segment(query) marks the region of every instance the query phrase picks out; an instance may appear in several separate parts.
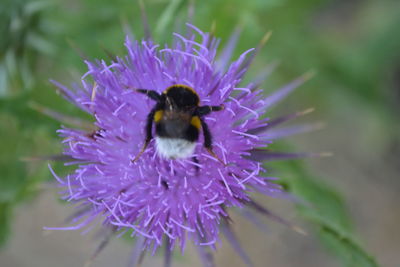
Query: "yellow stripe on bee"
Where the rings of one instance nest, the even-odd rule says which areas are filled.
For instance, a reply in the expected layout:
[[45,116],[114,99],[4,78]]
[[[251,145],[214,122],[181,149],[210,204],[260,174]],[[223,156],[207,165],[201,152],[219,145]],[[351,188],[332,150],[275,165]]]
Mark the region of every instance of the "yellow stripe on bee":
[[163,110],[159,110],[155,112],[154,117],[154,121],[157,122],[158,122],[162,119],[163,115]]
[[191,120],[191,125],[192,125],[199,130],[201,129],[201,122],[199,117],[197,116],[193,116]]

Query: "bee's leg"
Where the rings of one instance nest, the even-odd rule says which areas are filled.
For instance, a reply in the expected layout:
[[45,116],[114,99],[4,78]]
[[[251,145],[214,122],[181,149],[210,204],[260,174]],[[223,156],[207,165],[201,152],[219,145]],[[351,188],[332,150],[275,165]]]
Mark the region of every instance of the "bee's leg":
[[196,156],[193,156],[192,159],[193,162],[197,164],[195,166],[196,174],[198,174],[199,170],[199,165],[198,167],[199,162]]
[[206,123],[203,119],[200,119],[203,131],[204,139],[204,146],[209,153],[216,159],[225,166],[227,165],[216,155],[216,154],[212,149],[212,136]]
[[140,89],[136,89],[134,90],[140,93],[145,94],[150,98],[153,100],[157,101],[158,103],[161,99],[161,95],[157,93],[157,92],[153,90]]
[[138,158],[143,154],[146,149],[152,138],[152,127],[153,123],[154,115],[157,109],[157,107],[154,107],[148,115],[145,129],[146,133],[146,138],[143,146],[141,150],[132,161],[133,162],[137,161]]
[[202,116],[204,116],[210,113],[215,111],[219,111],[224,109],[224,105],[222,104],[218,106],[202,106],[197,108],[196,110],[196,114],[201,117]]

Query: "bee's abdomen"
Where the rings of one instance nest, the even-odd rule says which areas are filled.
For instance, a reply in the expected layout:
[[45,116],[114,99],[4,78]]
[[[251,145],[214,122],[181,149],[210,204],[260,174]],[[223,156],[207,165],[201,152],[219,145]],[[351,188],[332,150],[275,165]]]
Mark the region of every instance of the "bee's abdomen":
[[156,139],[156,145],[157,153],[163,157],[165,158],[172,159],[188,158],[189,157],[193,154],[196,146],[196,142],[192,142],[178,138],[174,138],[162,137],[157,136],[155,139]]

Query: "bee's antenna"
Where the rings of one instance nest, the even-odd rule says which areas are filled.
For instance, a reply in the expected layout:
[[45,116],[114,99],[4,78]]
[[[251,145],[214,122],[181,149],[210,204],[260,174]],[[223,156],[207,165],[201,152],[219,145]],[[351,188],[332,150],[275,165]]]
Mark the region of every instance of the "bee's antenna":
[[170,97],[166,97],[166,101],[168,109],[171,111],[177,108],[177,106],[173,99]]
[[172,110],[172,103],[170,98],[168,97],[166,97],[166,101],[168,109],[171,110]]

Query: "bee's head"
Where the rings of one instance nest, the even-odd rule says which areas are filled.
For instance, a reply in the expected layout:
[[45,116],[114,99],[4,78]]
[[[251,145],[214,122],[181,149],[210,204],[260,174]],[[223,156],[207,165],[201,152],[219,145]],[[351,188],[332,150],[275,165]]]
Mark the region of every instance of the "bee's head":
[[165,111],[168,111],[172,113],[183,113],[193,115],[197,107],[192,105],[185,105],[181,103],[177,103],[177,101],[173,99],[175,98],[169,97],[167,96],[165,99]]

